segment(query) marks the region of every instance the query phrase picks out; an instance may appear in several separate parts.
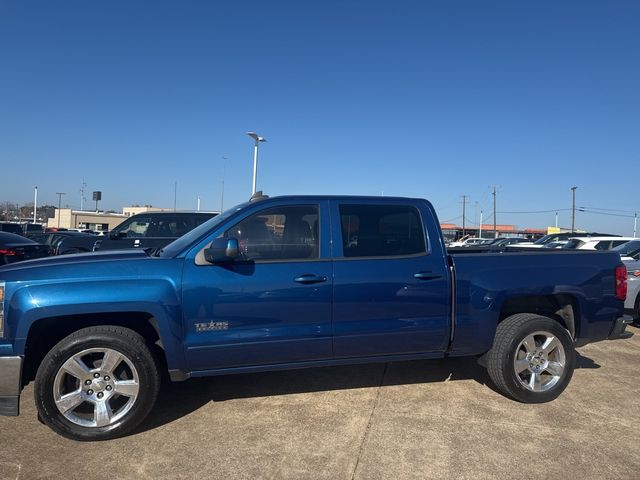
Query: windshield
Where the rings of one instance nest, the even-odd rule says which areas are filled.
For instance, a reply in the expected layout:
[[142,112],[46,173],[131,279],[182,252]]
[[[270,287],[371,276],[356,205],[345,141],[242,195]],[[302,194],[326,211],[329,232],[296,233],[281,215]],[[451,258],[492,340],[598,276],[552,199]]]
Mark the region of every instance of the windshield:
[[193,243],[194,243],[204,236],[210,231],[216,228],[220,224],[228,219],[228,218],[251,203],[247,202],[231,208],[200,225],[174,241],[165,247],[160,251],[159,256],[164,257],[173,257],[177,255]]
[[637,253],[640,249],[640,239],[638,240],[633,240],[626,243],[617,247],[615,247],[611,250],[618,252],[622,256],[632,256]]

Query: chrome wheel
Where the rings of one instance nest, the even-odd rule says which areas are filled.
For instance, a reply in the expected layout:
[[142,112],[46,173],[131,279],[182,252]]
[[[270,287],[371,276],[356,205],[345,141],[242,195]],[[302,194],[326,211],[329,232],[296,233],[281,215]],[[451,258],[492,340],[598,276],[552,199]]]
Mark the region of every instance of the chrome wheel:
[[558,338],[549,332],[543,331],[536,331],[523,339],[517,347],[513,365],[516,373],[516,377],[521,385],[528,390],[534,392],[544,392],[554,387],[560,380],[565,370],[566,360],[565,350]]
[[58,411],[70,422],[83,427],[106,427],[116,424],[135,404],[140,388],[138,373],[131,360],[116,350],[109,348],[90,348],[77,353],[65,361],[56,374],[53,384],[53,398]]

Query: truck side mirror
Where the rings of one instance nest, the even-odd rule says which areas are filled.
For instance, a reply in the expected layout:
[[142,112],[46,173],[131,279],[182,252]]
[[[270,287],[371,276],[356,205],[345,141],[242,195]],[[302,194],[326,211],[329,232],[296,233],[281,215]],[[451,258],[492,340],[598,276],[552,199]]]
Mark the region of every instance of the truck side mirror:
[[204,255],[207,262],[214,264],[234,262],[233,261],[240,256],[239,241],[235,238],[215,238],[212,242],[209,247],[204,250]]

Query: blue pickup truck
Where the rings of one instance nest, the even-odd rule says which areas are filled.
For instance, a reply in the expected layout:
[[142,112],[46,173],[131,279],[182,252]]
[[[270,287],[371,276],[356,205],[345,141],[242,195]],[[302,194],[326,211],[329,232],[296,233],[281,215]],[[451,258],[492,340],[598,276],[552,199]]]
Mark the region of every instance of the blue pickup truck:
[[78,254],[0,267],[0,414],[17,416],[22,386],[34,379],[35,401],[40,419],[60,435],[79,440],[100,440],[130,433],[149,414],[158,394],[161,372],[166,371],[174,382],[209,375],[346,364],[477,355],[499,390],[516,401],[534,403],[554,400],[570,382],[575,364],[574,347],[621,335],[629,318],[623,316],[627,272],[616,253],[606,252],[447,254],[434,208],[422,198],[294,196],[271,198],[261,197],[233,208],[199,226],[159,251],[125,250]]

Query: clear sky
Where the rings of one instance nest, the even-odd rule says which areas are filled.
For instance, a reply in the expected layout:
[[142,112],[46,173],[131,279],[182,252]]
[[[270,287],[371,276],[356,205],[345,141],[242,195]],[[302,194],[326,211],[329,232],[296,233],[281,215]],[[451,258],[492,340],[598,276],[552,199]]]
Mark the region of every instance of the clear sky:
[[78,208],[83,177],[90,206],[92,190],[103,191],[102,208],[118,209],[135,203],[173,208],[175,181],[179,209],[195,209],[200,195],[202,209],[218,210],[226,154],[225,206],[246,200],[251,194],[252,140],[245,134],[252,129],[269,140],[261,145],[258,186],[268,194],[350,194],[420,196],[433,201],[441,220],[461,223],[462,195],[468,195],[467,224],[491,219],[491,185],[498,185],[498,212],[550,211],[545,213],[499,213],[497,222],[529,227],[553,226],[557,209],[561,226],[571,226],[571,186],[577,186],[577,204],[592,212],[577,212],[577,227],[631,235],[634,211],[640,211],[637,179],[640,156],[640,1],[626,1],[328,1],[48,1],[0,0],[0,201],[32,202],[34,185],[39,186],[39,203],[57,204],[56,192],[67,192],[62,204]]

